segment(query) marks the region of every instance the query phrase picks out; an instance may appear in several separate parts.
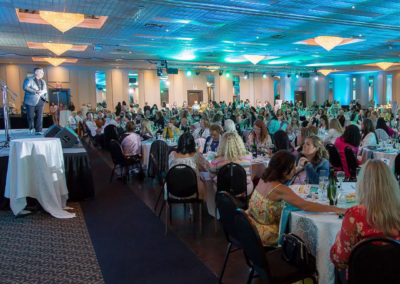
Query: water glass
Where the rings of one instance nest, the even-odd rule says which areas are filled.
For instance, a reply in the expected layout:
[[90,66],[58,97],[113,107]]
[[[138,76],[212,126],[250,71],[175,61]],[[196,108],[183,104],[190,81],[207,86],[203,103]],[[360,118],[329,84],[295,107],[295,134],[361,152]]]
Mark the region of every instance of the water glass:
[[340,187],[342,191],[343,190],[342,187],[342,182],[344,181],[345,177],[345,172],[343,171],[338,171],[337,174],[337,178],[340,183]]
[[326,183],[325,178],[324,176],[320,176],[319,179],[319,188],[321,201],[326,201]]

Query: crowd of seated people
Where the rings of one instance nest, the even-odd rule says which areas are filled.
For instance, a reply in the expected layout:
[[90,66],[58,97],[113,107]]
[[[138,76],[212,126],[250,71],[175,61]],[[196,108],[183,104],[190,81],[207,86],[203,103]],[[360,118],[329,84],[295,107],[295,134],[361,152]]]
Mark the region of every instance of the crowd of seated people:
[[[332,261],[339,269],[345,269],[350,250],[360,239],[357,235],[364,237],[375,234],[399,238],[400,215],[391,211],[399,205],[398,187],[394,175],[384,163],[377,161],[368,161],[361,172],[362,182],[357,183],[357,196],[360,201],[358,205],[346,211],[340,208],[306,201],[298,196],[286,185],[296,173],[295,184],[317,184],[322,171],[329,176],[331,166],[325,145],[332,144],[337,148],[346,177],[351,177],[346,161],[345,148],[350,147],[356,156],[360,156],[364,148],[379,145],[379,141],[391,138],[398,139],[399,116],[378,108],[374,105],[362,110],[360,103],[355,101],[347,108],[342,107],[337,101],[332,102],[328,101],[319,106],[314,102],[308,106],[296,101],[262,104],[259,100],[253,107],[249,101],[237,101],[229,103],[211,101],[207,104],[200,103],[193,109],[185,103],[181,106],[175,103],[170,106],[164,102],[159,110],[157,105],[132,108],[123,103],[117,106],[115,113],[104,109],[98,112],[87,112],[86,119],[81,119],[82,113],[73,113],[69,123],[72,129],[81,121],[88,127],[92,136],[99,142],[104,134],[104,128],[110,125],[123,129],[124,133],[119,137],[122,148],[126,155],[140,155],[142,142],[156,140],[161,133],[163,139],[177,139],[177,149],[168,155],[169,168],[179,164],[186,164],[194,169],[197,176],[200,199],[206,200],[205,184],[199,173],[204,171],[209,172],[215,189],[218,171],[224,166],[232,162],[240,165],[245,169],[247,186],[246,191],[250,201],[248,213],[253,219],[264,245],[277,245],[281,212],[285,203],[309,212],[333,212],[345,215],[342,229],[331,252]],[[264,154],[266,148],[273,148],[271,158],[259,181],[252,180],[251,173],[252,156],[251,151],[253,146]],[[211,151],[214,157],[208,161],[202,156]],[[392,200],[388,208],[389,212],[383,212],[384,204]],[[366,230],[359,229],[354,222],[362,222]],[[368,220],[374,213],[379,219]],[[345,253],[340,248],[345,246],[349,248]],[[167,187],[164,194],[168,194]],[[359,158],[358,163],[362,166]]]

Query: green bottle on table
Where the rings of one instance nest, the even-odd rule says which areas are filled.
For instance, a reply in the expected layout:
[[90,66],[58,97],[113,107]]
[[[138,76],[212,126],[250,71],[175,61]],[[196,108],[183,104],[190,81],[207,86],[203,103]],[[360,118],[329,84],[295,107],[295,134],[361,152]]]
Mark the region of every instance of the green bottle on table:
[[253,158],[257,158],[257,146],[255,142],[255,138],[254,137],[253,142],[251,146],[251,151]]
[[338,205],[337,204],[337,199],[335,203],[335,204],[334,203],[334,199],[332,198],[332,194],[336,194],[336,191],[337,189],[334,174],[334,170],[332,167],[330,170],[329,182],[327,190],[327,197],[329,200],[329,205]]

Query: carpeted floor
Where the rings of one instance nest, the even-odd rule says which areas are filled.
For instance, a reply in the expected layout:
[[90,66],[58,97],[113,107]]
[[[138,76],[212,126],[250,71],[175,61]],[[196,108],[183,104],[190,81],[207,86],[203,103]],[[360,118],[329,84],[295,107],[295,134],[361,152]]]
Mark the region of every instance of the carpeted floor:
[[109,178],[112,169],[94,152],[89,149],[88,153],[90,157],[96,191],[96,198],[91,201],[81,202],[82,209],[89,232],[106,284],[116,283],[120,284],[129,283],[152,284],[157,283],[170,284],[189,283],[194,284],[217,283],[217,278],[193,252],[170,230],[168,237],[164,235],[164,223],[129,187],[116,179],[110,185]]
[[0,283],[4,284],[41,283],[80,283],[84,284],[91,283],[104,283],[102,275],[88,232],[79,203],[69,203],[68,207],[73,207],[77,217],[70,219],[57,219],[46,213],[40,213],[22,218],[16,219],[11,211],[0,211]]

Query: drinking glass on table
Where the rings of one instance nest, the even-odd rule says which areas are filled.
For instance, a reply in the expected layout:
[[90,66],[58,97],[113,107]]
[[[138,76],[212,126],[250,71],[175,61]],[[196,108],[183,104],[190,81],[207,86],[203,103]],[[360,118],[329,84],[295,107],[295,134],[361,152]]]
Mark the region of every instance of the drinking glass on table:
[[342,187],[342,182],[344,181],[345,177],[345,172],[343,171],[338,171],[337,174],[337,178],[340,183],[340,187],[342,191],[343,190]]

